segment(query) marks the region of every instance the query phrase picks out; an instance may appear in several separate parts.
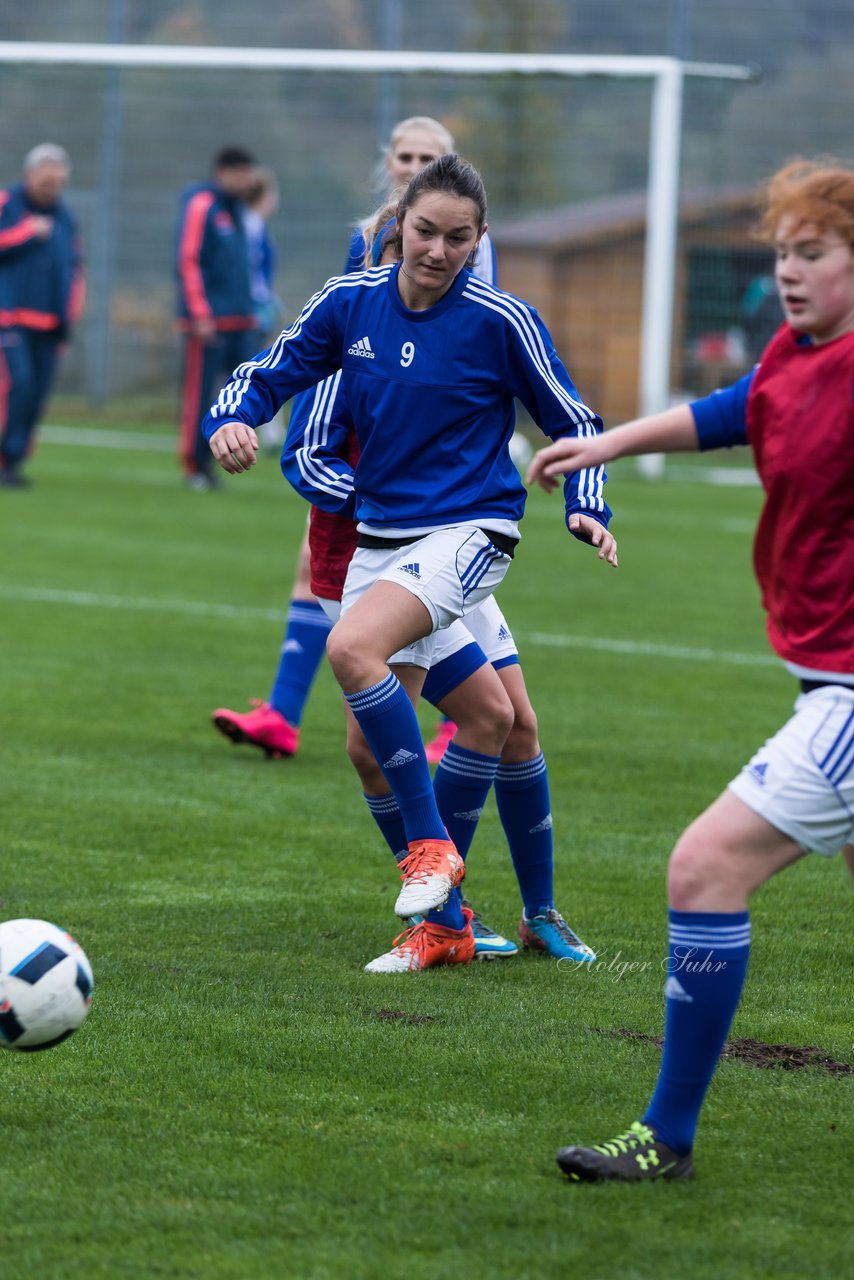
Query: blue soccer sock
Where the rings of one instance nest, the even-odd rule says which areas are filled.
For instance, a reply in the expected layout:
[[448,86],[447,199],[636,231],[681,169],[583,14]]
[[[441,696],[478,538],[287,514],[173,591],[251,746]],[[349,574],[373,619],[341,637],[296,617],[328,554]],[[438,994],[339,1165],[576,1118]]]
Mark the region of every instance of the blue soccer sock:
[[447,901],[442,907],[432,910],[427,914],[426,918],[430,923],[439,925],[456,930],[462,930],[465,925],[465,919],[462,913],[462,895],[459,888],[453,888]]
[[508,843],[524,906],[525,914],[529,919],[553,906],[553,835],[547,767],[541,751],[533,760],[500,764],[495,777],[495,793],[498,810]]
[[664,1047],[659,1077],[644,1120],[668,1146],[681,1155],[692,1147],[700,1111],[738,1006],[746,974],[750,945],[749,912],[723,913],[682,912],[671,909],[666,989],[666,1010]]
[[385,778],[393,793],[399,807],[408,842],[420,839],[449,839],[434,798],[432,781],[416,714],[408,697],[392,671],[384,679],[364,690],[344,695]]
[[[452,740],[434,774],[434,790],[439,811],[450,837],[464,860],[470,848],[482,810],[494,780],[500,757],[486,755],[461,747]],[[427,918],[432,922],[454,929],[463,929],[464,923],[461,907],[461,894],[455,889],[444,906],[429,913]]]
[[461,747],[452,740],[436,769],[433,782],[437,805],[449,835],[461,856],[465,859],[472,843],[478,822],[499,767],[500,757],[487,755]]
[[389,848],[398,862],[408,854],[408,848],[405,830],[399,807],[394,795],[372,796],[365,794],[364,798],[368,808]]
[[269,701],[271,706],[296,728],[300,725],[304,708],[319,666],[325,654],[327,637],[332,625],[320,605],[313,601],[292,601],[289,608],[278,668]]

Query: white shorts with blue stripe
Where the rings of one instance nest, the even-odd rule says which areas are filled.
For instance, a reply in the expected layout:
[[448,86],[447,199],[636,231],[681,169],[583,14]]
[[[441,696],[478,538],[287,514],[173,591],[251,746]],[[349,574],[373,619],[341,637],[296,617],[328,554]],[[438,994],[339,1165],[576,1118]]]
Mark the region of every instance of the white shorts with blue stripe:
[[[393,655],[389,662],[411,664],[429,668],[434,659],[435,635],[470,614],[498,588],[512,559],[497,547],[481,528],[471,525],[456,525],[428,534],[414,542],[391,548],[357,547],[349,568],[342,598],[342,615],[377,581],[391,581],[403,587],[423,603],[433,622],[433,633]],[[458,647],[471,642],[471,635],[460,627]]]
[[793,717],[765,744],[729,785],[730,790],[768,822],[805,849],[831,857],[846,844],[854,843],[854,688],[831,684],[798,696]]

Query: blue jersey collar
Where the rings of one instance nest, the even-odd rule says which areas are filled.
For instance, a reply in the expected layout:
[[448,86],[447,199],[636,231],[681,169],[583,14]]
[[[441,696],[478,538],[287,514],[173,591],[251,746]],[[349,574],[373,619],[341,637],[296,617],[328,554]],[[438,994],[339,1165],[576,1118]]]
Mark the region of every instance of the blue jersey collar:
[[466,268],[462,269],[445,295],[433,306],[423,311],[414,311],[405,306],[399,295],[397,282],[401,264],[396,263],[388,279],[389,299],[394,310],[401,316],[414,323],[426,323],[439,317],[455,304],[465,288],[471,273]]

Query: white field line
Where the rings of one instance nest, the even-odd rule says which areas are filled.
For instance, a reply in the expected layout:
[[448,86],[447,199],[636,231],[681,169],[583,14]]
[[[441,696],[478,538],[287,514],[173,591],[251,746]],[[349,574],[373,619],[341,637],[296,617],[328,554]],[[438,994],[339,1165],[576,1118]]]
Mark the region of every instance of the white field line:
[[152,612],[193,616],[215,617],[242,620],[284,621],[286,609],[264,609],[255,607],[223,605],[213,603],[140,597],[128,597],[44,588],[13,587],[0,584],[0,598],[44,604],[63,605],[141,612]]
[[535,646],[586,650],[633,656],[644,656],[694,662],[710,662],[721,664],[744,666],[779,667],[781,662],[770,654],[752,654],[733,651],[670,645],[651,642],[611,639],[604,637],[587,637],[533,632],[516,637],[521,644],[530,644]]
[[[285,604],[279,609],[142,597],[129,597],[44,588],[14,587],[0,584],[0,598],[32,603],[158,613],[252,621],[284,621],[286,611]],[[516,634],[520,645],[560,649],[570,649],[681,661],[764,667],[779,666],[779,661],[769,654],[756,654],[600,637],[532,632]]]
[[177,453],[177,427],[174,435],[144,432],[126,432],[88,428],[68,427],[56,425],[39,428],[39,439],[54,444],[114,449]]

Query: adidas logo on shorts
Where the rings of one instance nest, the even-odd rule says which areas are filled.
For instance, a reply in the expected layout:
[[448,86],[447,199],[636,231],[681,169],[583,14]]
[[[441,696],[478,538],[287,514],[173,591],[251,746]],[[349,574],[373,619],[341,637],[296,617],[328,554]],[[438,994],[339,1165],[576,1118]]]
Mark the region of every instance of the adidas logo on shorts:
[[419,579],[420,577],[420,564],[416,562],[401,566],[400,565],[398,571],[409,574],[413,577]]
[[767,762],[756,763],[749,765],[747,771],[760,785],[764,785],[766,781],[766,774],[769,766]]
[[504,624],[499,627],[498,636],[498,640],[500,641],[512,639],[510,632]]
[[348,348],[348,354],[368,359],[375,359],[375,354],[371,346],[369,338],[366,337],[359,340]]
[[392,768],[400,766],[417,759],[417,755],[401,747],[390,759],[385,762],[382,768]]

